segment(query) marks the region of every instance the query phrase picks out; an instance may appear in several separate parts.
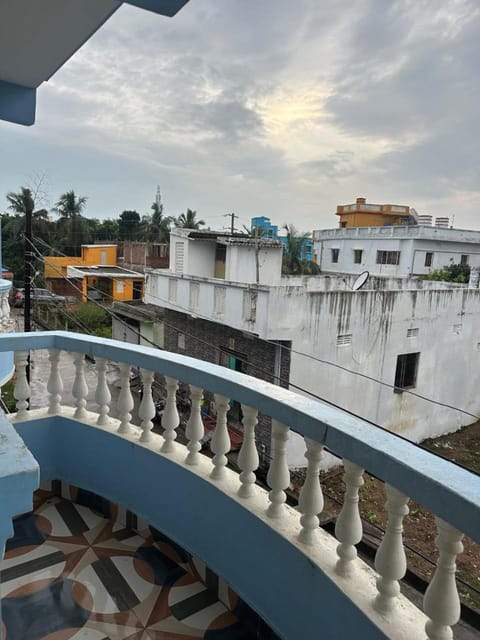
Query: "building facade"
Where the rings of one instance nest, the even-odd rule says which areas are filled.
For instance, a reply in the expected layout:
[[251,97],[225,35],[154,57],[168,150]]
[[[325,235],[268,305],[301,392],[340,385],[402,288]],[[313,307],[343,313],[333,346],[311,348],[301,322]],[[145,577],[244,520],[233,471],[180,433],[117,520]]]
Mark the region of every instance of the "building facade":
[[451,264],[468,264],[474,267],[480,266],[480,231],[421,226],[365,227],[318,230],[313,232],[315,251],[321,271],[325,273],[335,273],[358,274],[368,270],[371,275],[405,277],[417,275],[425,275],[436,269],[440,269]]
[[382,226],[415,224],[417,222],[412,218],[413,211],[411,211],[409,206],[404,205],[382,204],[377,204],[367,203],[366,198],[357,198],[355,204],[342,205],[338,205],[336,213],[339,217],[339,224],[340,228],[361,227]]
[[[480,290],[411,278],[370,278],[361,291],[352,291],[355,275],[277,278],[272,284],[258,284],[240,281],[244,269],[229,281],[214,277],[200,276],[185,266],[181,272],[174,269],[149,271],[145,299],[148,304],[163,306],[165,313],[165,348],[180,353],[192,353],[197,357],[285,384],[335,404],[389,430],[416,441],[450,432],[472,422],[480,410],[471,373],[475,369],[480,348],[480,331],[477,320],[480,309]],[[290,446],[292,464],[303,465],[304,441],[297,446],[294,437]],[[443,402],[455,409],[445,408]]]

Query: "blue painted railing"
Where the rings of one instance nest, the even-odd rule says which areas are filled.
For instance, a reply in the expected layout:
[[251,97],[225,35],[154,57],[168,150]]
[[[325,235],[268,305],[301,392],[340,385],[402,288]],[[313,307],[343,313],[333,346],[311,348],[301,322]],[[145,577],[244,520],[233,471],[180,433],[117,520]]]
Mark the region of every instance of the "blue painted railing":
[[[421,638],[426,621],[428,639],[446,637],[459,615],[458,596],[452,580],[462,532],[480,541],[480,478],[397,437],[330,406],[251,377],[192,358],[140,346],[64,332],[0,335],[0,352],[15,349],[18,381],[16,392],[20,411],[14,419],[17,429],[39,461],[43,479],[60,478],[126,505],[199,557],[231,583],[234,589],[258,611],[282,637],[290,638],[315,636],[321,629],[327,637],[347,637],[353,624],[357,638]],[[403,577],[404,554],[401,542],[401,525],[408,495],[440,517],[438,543],[441,559],[425,600],[426,616],[397,593],[397,581]],[[250,406],[273,418],[272,459],[268,476],[270,495],[255,485],[247,498],[241,496],[255,456],[248,447],[247,427],[240,457],[241,476],[224,467],[229,444],[221,406],[228,407],[228,398],[242,403],[246,417]],[[355,557],[354,546],[358,540],[358,511],[354,494],[364,467],[390,485],[388,509],[391,524],[376,560],[380,577]],[[178,380],[197,388],[215,392],[218,417],[213,443],[214,461],[200,455],[193,466],[187,462],[199,440],[191,426],[189,451],[174,442],[175,388]],[[140,408],[142,427],[119,428],[119,421],[109,418],[104,372],[104,360],[130,364],[143,370],[145,395]],[[322,509],[318,465],[323,445],[346,461],[346,478],[348,496],[337,532],[340,543],[319,529],[316,514]],[[76,409],[63,407],[55,362],[59,351],[87,355],[97,360],[99,414],[85,412],[82,394],[82,358],[76,358]],[[50,349],[53,364],[49,382],[50,398],[43,409],[27,412],[22,404],[28,395],[23,368],[29,349]],[[306,437],[308,470],[299,505],[302,516],[283,504],[289,480],[284,447],[289,428]],[[165,437],[151,433],[150,371],[166,375],[169,394],[164,415]],[[124,388],[118,405],[126,407]]]

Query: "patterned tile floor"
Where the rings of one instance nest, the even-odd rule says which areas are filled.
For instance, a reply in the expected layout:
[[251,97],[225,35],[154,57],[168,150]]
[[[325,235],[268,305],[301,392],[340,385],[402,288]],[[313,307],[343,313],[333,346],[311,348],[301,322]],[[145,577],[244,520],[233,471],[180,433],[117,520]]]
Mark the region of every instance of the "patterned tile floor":
[[8,542],[2,568],[1,583],[3,623],[3,637],[7,640],[184,640],[203,638],[207,640],[246,640],[261,637],[254,633],[219,601],[215,591],[209,589],[192,573],[189,555],[153,528],[142,531],[143,535],[124,528],[87,507],[55,497],[50,497],[36,508],[35,512],[22,516],[15,521],[15,536]]

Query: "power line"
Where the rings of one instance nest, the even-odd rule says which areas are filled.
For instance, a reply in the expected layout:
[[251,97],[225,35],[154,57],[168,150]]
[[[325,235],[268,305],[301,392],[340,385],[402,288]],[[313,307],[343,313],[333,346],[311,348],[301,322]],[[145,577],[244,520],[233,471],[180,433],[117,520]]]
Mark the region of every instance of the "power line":
[[[420,449],[424,449],[421,445],[413,442],[407,438],[353,412],[340,406],[333,402],[317,395],[274,374],[245,360],[237,358],[243,363],[254,369],[263,373],[270,377],[286,384],[288,388],[293,388],[313,398],[331,406],[396,437]],[[148,338],[128,324],[114,312],[101,305],[86,295],[88,300],[106,312],[135,334],[156,348],[163,350],[165,349]],[[171,328],[178,333],[182,333],[220,353],[225,353],[221,348],[198,337],[185,331],[181,331],[173,325],[164,321],[164,325]],[[467,470],[476,475],[480,475],[475,471],[454,460],[448,460],[452,463],[459,467]],[[32,244],[34,250],[42,261],[45,263],[45,257],[40,253],[36,247]],[[55,267],[52,268],[59,274],[63,280],[69,280]],[[436,452],[428,450],[437,457],[445,459]],[[80,289],[72,284],[75,289],[84,295]],[[454,407],[449,407],[464,413],[468,413]],[[101,290],[91,287],[95,290],[103,294]],[[436,404],[436,401],[425,398],[429,401]],[[112,295],[107,294],[110,298],[114,299]],[[480,419],[472,414],[468,414],[478,419]]]
[[[311,354],[304,353],[277,342],[257,337],[261,341],[289,352],[307,358],[325,365],[331,366],[394,390],[395,385],[376,378],[367,374],[353,370],[337,363],[320,358]],[[389,430],[354,413],[337,405],[333,402],[319,396],[314,393],[295,384],[288,380],[283,380],[278,376],[268,374],[273,378],[322,401],[341,409],[378,427],[389,431]],[[406,389],[402,391],[427,402],[462,413],[480,421],[480,416],[449,404],[428,397],[417,393],[411,390]],[[178,311],[184,313],[184,308],[156,295],[149,293],[149,297],[168,305],[177,307]],[[185,331],[180,332],[210,347],[223,352],[221,348]],[[212,322],[211,318],[195,313],[194,315],[208,322]],[[177,327],[164,322],[165,326],[169,326],[179,332]],[[46,246],[50,249],[55,250],[42,240],[38,239]],[[254,365],[249,365],[267,373]],[[107,294],[113,301],[115,297]],[[68,257],[60,252],[64,257]],[[248,360],[243,362],[248,364]]]

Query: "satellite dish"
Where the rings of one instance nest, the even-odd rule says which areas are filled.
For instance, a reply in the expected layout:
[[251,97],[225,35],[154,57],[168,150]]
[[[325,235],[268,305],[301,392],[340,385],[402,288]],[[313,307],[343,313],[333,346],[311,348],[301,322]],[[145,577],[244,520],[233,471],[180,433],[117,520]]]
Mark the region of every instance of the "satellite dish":
[[358,277],[355,281],[352,286],[352,291],[356,291],[360,289],[364,286],[367,281],[369,277],[369,272],[367,271],[363,271]]

